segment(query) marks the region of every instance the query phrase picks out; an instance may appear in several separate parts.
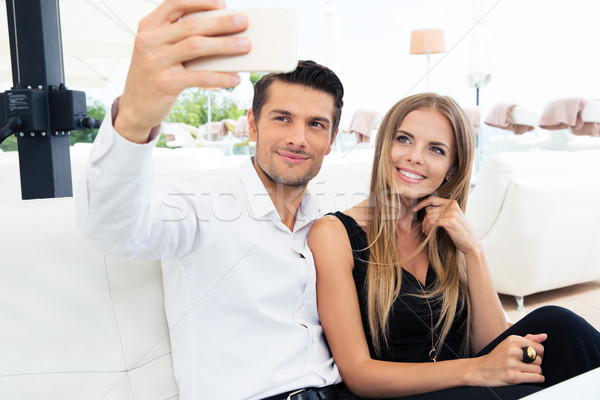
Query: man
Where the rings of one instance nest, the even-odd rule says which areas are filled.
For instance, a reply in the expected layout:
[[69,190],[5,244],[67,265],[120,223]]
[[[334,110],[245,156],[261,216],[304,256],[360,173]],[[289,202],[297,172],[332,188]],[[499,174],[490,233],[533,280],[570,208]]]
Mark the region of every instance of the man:
[[306,242],[307,233],[318,214],[313,200],[305,191],[307,183],[318,173],[324,156],[330,152],[340,119],[343,91],[342,84],[332,71],[313,62],[300,62],[296,72],[267,75],[256,85],[253,109],[248,113],[249,137],[257,142],[255,155],[227,180],[187,179],[158,188],[152,188],[151,155],[161,120],[166,116],[184,86],[229,86],[236,83],[232,74],[184,70],[182,62],[202,56],[248,52],[249,46],[243,39],[216,36],[245,30],[246,20],[239,16],[199,20],[179,18],[186,13],[222,7],[219,2],[208,0],[168,0],[141,22],[125,90],[102,125],[91,153],[89,169],[77,197],[78,220],[82,229],[102,250],[132,258],[162,258],[166,313],[170,331],[174,368],[182,399],[331,399],[337,396],[340,377],[327,346],[317,314],[314,263]]

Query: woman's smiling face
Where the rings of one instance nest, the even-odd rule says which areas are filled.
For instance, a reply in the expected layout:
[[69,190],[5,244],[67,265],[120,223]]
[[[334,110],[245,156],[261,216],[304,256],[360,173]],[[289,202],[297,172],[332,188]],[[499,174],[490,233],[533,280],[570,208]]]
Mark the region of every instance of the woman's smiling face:
[[391,149],[391,156],[392,166],[395,170],[395,191],[407,199],[418,199],[434,193],[442,184],[447,176],[451,173],[456,151],[454,135],[451,125],[447,118],[434,109],[417,109],[407,114],[395,134]]

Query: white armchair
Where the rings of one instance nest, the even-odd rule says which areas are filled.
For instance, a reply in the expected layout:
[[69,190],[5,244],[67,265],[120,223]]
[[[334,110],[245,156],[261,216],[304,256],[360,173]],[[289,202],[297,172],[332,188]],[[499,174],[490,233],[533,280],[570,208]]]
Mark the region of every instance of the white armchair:
[[585,282],[600,278],[600,149],[575,152],[561,152],[557,151],[506,153],[496,154],[486,161],[467,205],[466,216],[482,243],[497,292],[516,296],[519,308],[523,309],[523,297],[533,293]]

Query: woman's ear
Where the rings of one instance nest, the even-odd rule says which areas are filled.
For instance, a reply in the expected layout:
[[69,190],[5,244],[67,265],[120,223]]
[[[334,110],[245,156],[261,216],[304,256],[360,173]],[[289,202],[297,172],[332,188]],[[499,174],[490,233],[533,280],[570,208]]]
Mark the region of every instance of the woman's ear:
[[456,169],[457,168],[453,165],[448,171],[446,175],[445,180],[447,181],[451,178],[454,173]]

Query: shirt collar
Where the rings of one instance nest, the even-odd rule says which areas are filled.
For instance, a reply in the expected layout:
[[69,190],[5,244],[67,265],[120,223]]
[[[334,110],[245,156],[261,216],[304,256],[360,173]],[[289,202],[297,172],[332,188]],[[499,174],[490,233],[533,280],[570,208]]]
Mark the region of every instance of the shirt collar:
[[[255,168],[251,157],[238,168],[238,172],[247,197],[249,209],[254,217],[259,219],[273,212],[277,215],[277,211]],[[296,215],[295,231],[311,223],[321,215],[320,210],[318,210],[316,202],[313,195],[306,189]]]

